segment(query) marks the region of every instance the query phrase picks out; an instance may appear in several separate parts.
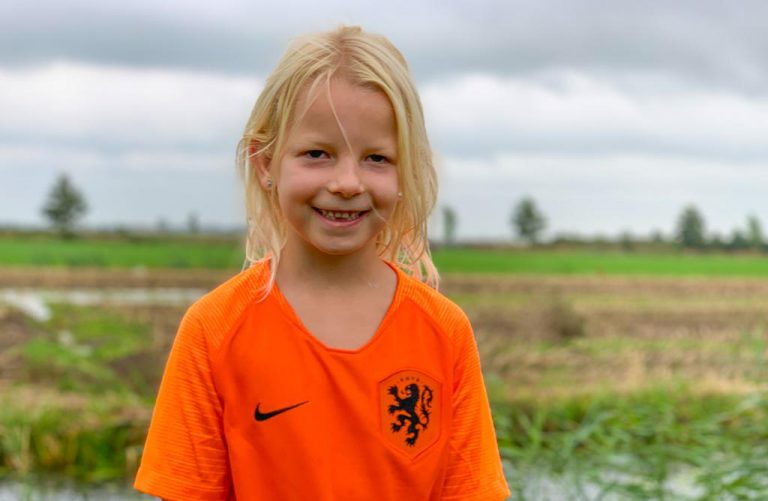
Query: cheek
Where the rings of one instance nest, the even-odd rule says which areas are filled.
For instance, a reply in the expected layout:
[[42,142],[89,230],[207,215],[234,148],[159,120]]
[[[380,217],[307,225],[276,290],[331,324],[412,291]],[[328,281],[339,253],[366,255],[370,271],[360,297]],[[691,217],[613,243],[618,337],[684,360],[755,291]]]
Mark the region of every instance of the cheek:
[[281,170],[277,184],[279,197],[281,201],[286,200],[296,200],[305,197],[310,196],[316,187],[317,182],[310,173],[298,171],[295,169],[286,168]]
[[369,179],[364,180],[364,185],[382,201],[390,201],[397,198],[397,194],[399,189],[398,177],[397,172],[394,170],[390,172],[380,172],[367,178]]

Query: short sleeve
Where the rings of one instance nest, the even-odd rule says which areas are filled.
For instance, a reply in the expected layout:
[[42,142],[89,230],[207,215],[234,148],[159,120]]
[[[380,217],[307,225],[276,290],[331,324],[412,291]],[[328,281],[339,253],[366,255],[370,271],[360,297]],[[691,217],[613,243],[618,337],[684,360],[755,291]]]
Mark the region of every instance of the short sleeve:
[[161,383],[139,470],[134,485],[137,490],[166,499],[179,500],[224,500],[230,497],[231,484],[226,443],[222,423],[222,410],[212,377],[209,348],[204,331],[193,307],[184,316],[174,342]]
[[487,501],[507,499],[510,493],[504,476],[488,399],[482,376],[478,351],[470,324],[464,314],[456,327],[454,339],[456,357],[452,409],[453,415],[448,447],[449,455],[447,470],[441,499],[466,501],[479,500]]

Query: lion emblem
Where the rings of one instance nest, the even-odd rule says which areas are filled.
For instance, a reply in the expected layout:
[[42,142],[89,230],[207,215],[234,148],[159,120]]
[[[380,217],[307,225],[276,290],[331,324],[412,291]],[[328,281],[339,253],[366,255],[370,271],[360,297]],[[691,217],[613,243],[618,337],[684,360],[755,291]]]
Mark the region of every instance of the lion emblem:
[[407,426],[405,433],[405,442],[409,447],[413,447],[418,439],[420,432],[424,430],[429,426],[433,396],[433,390],[425,384],[421,388],[415,382],[406,385],[402,393],[397,385],[393,385],[388,388],[388,393],[396,400],[396,404],[389,405],[388,413],[394,417],[394,421],[390,425],[392,433],[398,433],[402,429]]

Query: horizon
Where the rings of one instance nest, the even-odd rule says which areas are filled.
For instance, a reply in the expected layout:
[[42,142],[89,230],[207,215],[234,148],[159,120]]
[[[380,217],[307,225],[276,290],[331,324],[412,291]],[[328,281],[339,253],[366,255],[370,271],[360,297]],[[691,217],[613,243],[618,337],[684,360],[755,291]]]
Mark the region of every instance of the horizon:
[[0,223],[42,225],[40,209],[56,176],[65,171],[92,206],[84,225],[154,225],[158,220],[183,221],[195,211],[203,224],[228,226],[244,223],[242,188],[234,167],[236,142],[265,78],[292,36],[348,23],[384,34],[405,53],[420,93],[439,171],[440,191],[432,232],[441,235],[440,207],[451,206],[458,214],[457,239],[511,239],[509,215],[519,198],[532,196],[551,223],[545,234],[671,233],[681,209],[693,203],[704,214],[709,230],[728,235],[751,215],[768,221],[768,143],[764,138],[768,121],[768,34],[753,21],[768,18],[768,3],[748,0],[734,8],[713,0],[639,6],[627,0],[613,2],[548,0],[537,2],[482,0],[474,4],[415,5],[399,0],[385,9],[366,2],[335,0],[321,6],[308,2],[264,6],[257,16],[240,0],[218,2],[214,8],[204,2],[111,4],[82,0],[63,6],[48,0],[33,5],[15,0],[0,16],[0,108]]

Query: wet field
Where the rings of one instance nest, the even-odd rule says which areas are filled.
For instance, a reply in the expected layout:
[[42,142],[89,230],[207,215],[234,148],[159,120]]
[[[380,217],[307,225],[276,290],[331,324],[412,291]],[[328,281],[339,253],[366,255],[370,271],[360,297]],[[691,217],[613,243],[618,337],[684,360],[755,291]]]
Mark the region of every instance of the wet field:
[[[739,278],[478,275],[446,274],[440,289],[464,308],[474,325],[507,471],[517,499],[628,499],[695,498],[715,492],[729,492],[721,485],[702,484],[697,465],[705,458],[725,453],[719,461],[733,472],[743,471],[747,493],[768,492],[755,478],[767,478],[759,464],[768,465],[765,392],[768,379],[767,283],[759,279]],[[231,274],[225,271],[124,269],[120,270],[12,268],[0,271],[0,364],[2,460],[7,477],[35,472],[69,476],[79,482],[124,482],[135,471],[162,368],[179,321],[188,305]],[[135,499],[128,490],[85,494],[71,489],[47,492],[27,490],[26,499]],[[21,484],[6,485],[0,496],[19,496]],[[704,462],[708,477],[728,479]],[[609,471],[608,476],[595,477],[595,471]]]

